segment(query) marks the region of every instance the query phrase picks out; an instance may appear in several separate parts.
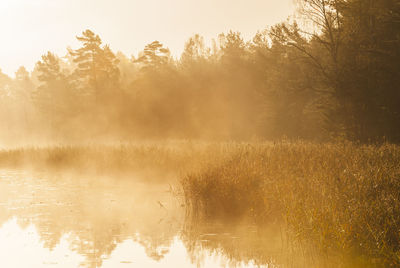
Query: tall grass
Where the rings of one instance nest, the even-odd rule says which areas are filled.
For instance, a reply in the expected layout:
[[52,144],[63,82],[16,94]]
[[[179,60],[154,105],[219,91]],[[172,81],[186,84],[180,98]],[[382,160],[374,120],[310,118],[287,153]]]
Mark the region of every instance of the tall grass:
[[248,216],[260,223],[278,219],[286,224],[288,240],[294,243],[300,243],[322,255],[330,256],[343,265],[352,266],[400,266],[400,147],[387,144],[379,146],[360,146],[349,143],[333,144],[315,144],[299,142],[295,143],[281,143],[273,145],[254,145],[238,146],[217,163],[205,166],[199,171],[188,174],[181,180],[186,200],[192,217],[205,219],[226,218],[232,219]]
[[317,144],[301,142],[259,143],[246,144],[230,143],[185,143],[105,146],[69,146],[38,148],[29,148],[0,151],[0,168],[26,168],[50,170],[75,170],[81,172],[95,172],[99,174],[131,174],[139,170],[151,174],[156,171],[163,179],[169,174],[179,176],[188,213],[188,219],[193,221],[222,219],[232,221],[247,218],[261,226],[277,222],[285,226],[285,241],[291,241],[294,246],[331,259],[329,263],[337,263],[343,266],[370,266],[377,267],[400,266],[400,147],[396,145],[359,145],[348,143]]

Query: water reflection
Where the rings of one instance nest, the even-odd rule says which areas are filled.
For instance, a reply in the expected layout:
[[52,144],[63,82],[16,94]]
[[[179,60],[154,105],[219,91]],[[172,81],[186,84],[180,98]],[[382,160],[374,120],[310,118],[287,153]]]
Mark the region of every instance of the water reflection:
[[59,267],[79,267],[80,264],[84,262],[84,257],[73,251],[69,248],[69,239],[68,235],[64,235],[60,240],[59,244],[51,249],[45,247],[35,227],[31,224],[23,229],[17,224],[17,220],[14,218],[3,225],[0,231],[0,257],[2,267],[48,267],[55,264]]
[[189,218],[187,218],[183,234],[185,245],[191,258],[193,263],[197,263],[199,267],[202,265],[204,249],[207,253],[220,254],[224,255],[229,261],[229,266],[234,267],[238,262],[259,267],[265,266],[272,267],[278,266],[276,261],[283,261],[287,254],[283,244],[282,231],[279,225],[274,223],[261,226],[252,225],[247,221],[231,223],[223,222],[205,222]]
[[2,172],[0,179],[0,257],[5,267],[109,267],[256,267],[273,262],[270,257],[278,254],[269,248],[268,244],[278,244],[275,236],[262,235],[268,238],[263,240],[254,228],[248,225],[208,225],[188,219],[181,201],[169,191],[170,186],[166,183],[146,183],[137,179],[85,178],[70,175],[40,174],[30,175],[19,172]]

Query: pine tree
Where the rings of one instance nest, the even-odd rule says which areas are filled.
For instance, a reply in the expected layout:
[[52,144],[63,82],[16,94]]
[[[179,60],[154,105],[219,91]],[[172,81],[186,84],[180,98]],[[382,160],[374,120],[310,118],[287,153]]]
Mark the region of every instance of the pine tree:
[[112,94],[112,90],[118,88],[119,76],[119,70],[117,65],[119,61],[111,50],[108,45],[102,46],[102,42],[99,36],[89,30],[82,32],[82,36],[77,37],[78,41],[82,42],[82,47],[76,50],[69,50],[70,55],[72,56],[74,63],[78,65],[73,76],[77,84],[83,85],[83,89],[87,95],[94,95],[97,102],[101,98],[105,98],[108,94]]

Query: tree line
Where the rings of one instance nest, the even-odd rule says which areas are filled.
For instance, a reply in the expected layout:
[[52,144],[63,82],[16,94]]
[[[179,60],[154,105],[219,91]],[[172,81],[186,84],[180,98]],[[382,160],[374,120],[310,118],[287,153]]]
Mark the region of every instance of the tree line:
[[82,46],[77,49],[69,48],[66,56],[60,57],[50,52],[42,56],[31,73],[21,66],[13,79],[0,72],[0,119],[3,125],[0,137],[3,141],[25,138],[62,141],[110,138],[124,140],[143,138],[180,138],[232,140],[296,138],[317,140],[342,139],[364,142],[388,141],[400,142],[400,1],[393,0],[299,0],[297,21],[292,19],[259,32],[249,41],[245,41],[239,32],[232,31],[219,35],[209,47],[200,35],[193,36],[186,42],[184,50],[179,58],[172,57],[169,49],[157,41],[147,44],[139,56],[129,58],[120,52],[114,53],[94,32],[87,30],[77,37]]

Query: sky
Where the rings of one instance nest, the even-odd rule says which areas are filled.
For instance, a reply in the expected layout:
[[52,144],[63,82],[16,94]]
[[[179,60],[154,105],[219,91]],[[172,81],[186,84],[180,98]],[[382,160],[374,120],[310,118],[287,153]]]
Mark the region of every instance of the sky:
[[75,48],[79,46],[76,36],[81,34],[85,29],[89,29],[100,35],[104,43],[109,45],[114,52],[120,51],[128,56],[135,55],[143,49],[145,45],[157,39],[169,48],[174,56],[179,56],[183,49],[185,42],[195,34],[199,34],[210,40],[219,34],[231,30],[241,32],[246,40],[251,39],[256,32],[274,24],[283,21],[294,12],[293,0],[0,0],[0,69],[8,75],[13,76],[18,67],[24,65],[30,72],[43,54],[50,51],[62,56],[66,54],[68,46]]

